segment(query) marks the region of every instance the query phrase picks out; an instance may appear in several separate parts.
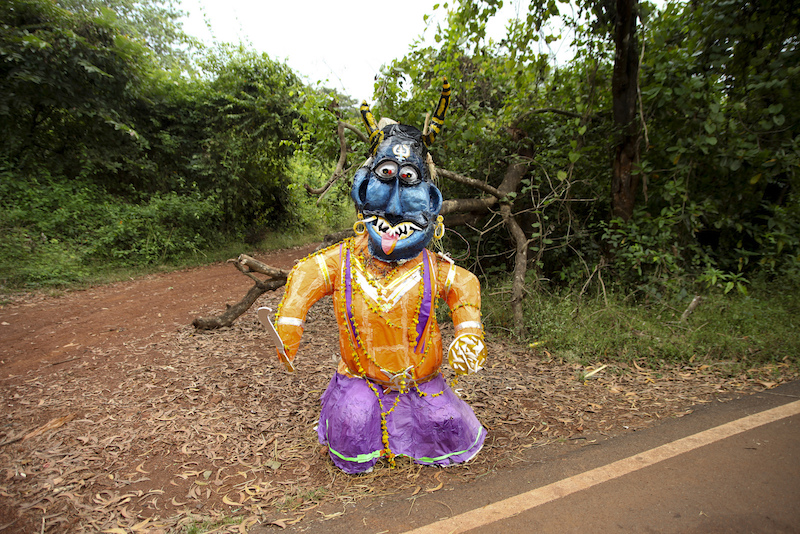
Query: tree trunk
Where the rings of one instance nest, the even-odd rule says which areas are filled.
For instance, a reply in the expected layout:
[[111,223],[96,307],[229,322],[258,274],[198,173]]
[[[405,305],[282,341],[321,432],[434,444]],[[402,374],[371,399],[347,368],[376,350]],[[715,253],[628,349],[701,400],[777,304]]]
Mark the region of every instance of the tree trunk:
[[514,318],[514,331],[517,336],[522,337],[526,335],[523,306],[525,279],[527,268],[528,248],[529,242],[525,233],[519,224],[512,211],[514,201],[509,201],[507,195],[512,192],[516,192],[523,177],[528,173],[528,162],[516,162],[509,165],[505,173],[504,178],[498,189],[499,198],[504,199],[500,211],[505,225],[510,234],[515,245],[515,263],[512,281],[512,292],[511,305]]
[[511,303],[514,320],[514,333],[521,338],[525,337],[526,333],[523,304],[524,294],[525,278],[527,271],[528,241],[527,237],[514,216],[510,204],[503,204],[500,211],[506,227],[511,235],[515,244],[515,264],[513,274],[512,292]]
[[638,0],[617,0],[614,36],[616,53],[612,81],[612,90],[614,123],[619,135],[614,158],[612,180],[612,207],[613,215],[627,221],[632,216],[639,179],[635,172],[640,160],[640,132],[636,117],[636,107],[638,96],[638,81],[639,61],[636,30],[636,21],[638,14]]

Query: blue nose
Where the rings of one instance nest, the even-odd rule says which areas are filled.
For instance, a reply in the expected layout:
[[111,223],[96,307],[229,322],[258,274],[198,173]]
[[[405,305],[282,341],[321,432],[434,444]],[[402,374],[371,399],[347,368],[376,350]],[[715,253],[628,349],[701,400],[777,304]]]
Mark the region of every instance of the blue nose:
[[402,217],[405,211],[403,208],[400,192],[400,185],[398,180],[395,180],[391,185],[391,190],[385,210],[387,216]]

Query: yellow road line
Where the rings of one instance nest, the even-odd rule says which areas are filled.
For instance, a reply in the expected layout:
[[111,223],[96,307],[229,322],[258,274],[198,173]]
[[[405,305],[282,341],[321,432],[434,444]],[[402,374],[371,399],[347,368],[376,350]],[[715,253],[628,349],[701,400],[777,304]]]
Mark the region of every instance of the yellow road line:
[[674,457],[784,418],[800,414],[800,400],[755,414],[721,425],[612,463],[476,509],[407,532],[404,534],[433,534],[463,532],[505,519],[547,503]]

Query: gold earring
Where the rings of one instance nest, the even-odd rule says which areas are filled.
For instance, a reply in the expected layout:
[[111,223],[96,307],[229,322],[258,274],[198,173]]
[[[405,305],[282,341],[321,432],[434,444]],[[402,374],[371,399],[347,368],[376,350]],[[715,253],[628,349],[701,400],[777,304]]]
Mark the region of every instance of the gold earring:
[[443,218],[440,214],[437,218],[437,223],[434,230],[434,239],[441,239],[444,235],[445,231],[445,227],[443,223]]
[[363,220],[363,214],[359,213],[358,216],[359,220],[355,222],[353,226],[353,230],[356,235],[360,236],[365,234],[367,230],[366,225]]

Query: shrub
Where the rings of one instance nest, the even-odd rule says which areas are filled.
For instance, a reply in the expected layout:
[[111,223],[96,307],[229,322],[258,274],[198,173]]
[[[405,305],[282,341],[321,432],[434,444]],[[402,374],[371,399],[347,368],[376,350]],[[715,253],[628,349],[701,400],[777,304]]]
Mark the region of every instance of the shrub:
[[95,243],[88,254],[93,257],[121,260],[128,264],[146,264],[161,263],[177,259],[189,253],[196,253],[215,241],[218,237],[217,230],[221,212],[213,197],[202,198],[198,192],[182,196],[171,192],[163,194],[155,194],[142,204],[110,203],[106,205],[108,223],[97,229]]

